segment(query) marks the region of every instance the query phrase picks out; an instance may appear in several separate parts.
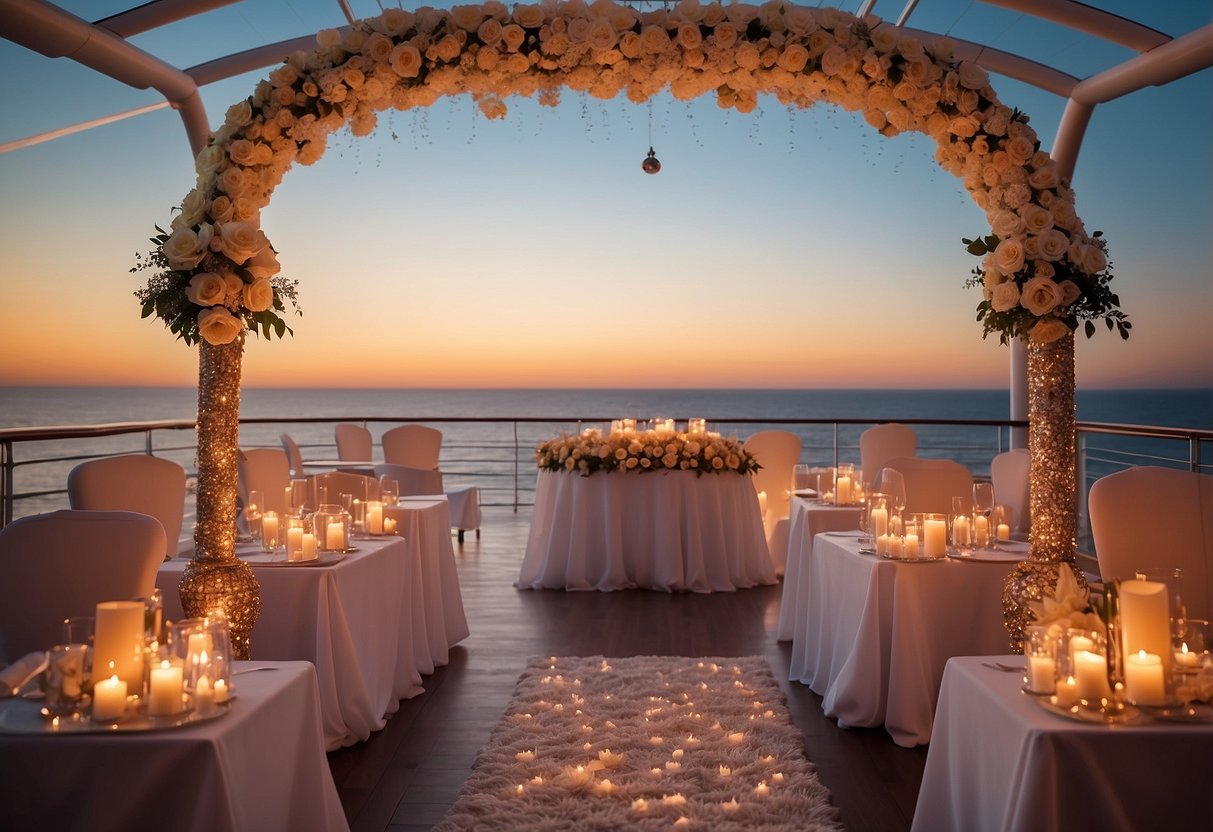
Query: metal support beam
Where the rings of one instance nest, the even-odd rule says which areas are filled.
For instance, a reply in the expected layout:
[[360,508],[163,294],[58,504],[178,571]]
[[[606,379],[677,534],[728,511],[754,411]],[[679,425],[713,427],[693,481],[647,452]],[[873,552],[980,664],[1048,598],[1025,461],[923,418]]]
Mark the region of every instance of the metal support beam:
[[1117,15],[1074,0],[980,0],[987,4],[1001,7],[1081,31],[1139,52],[1144,52],[1156,48],[1171,39],[1169,35]]
[[1213,22],[1201,28],[1170,41],[1152,50],[1081,81],[1070,94],[1075,101],[1092,105],[1110,101],[1149,86],[1161,86],[1213,66]]
[[240,0],[152,0],[141,5],[94,22],[95,26],[106,29],[123,39],[218,8],[233,4]]

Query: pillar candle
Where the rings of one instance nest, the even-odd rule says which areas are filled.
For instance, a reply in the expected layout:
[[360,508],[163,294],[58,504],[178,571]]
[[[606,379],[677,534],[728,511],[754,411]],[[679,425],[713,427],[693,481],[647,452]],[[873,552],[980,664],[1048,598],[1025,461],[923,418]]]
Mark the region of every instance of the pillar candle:
[[301,550],[300,561],[307,561],[317,559],[316,540],[315,533],[303,532],[301,540]]
[[270,549],[278,547],[279,519],[276,513],[271,511],[266,511],[262,518],[262,536],[263,546]]
[[869,522],[871,535],[877,539],[887,533],[888,527],[888,513],[886,508],[873,508],[870,512]]
[[214,710],[215,704],[215,692],[208,676],[204,675],[198,679],[194,694],[194,708],[196,713],[200,716],[205,716],[210,714]]
[[1029,655],[1029,689],[1037,693],[1049,693],[1054,691],[1055,685],[1055,662],[1051,656],[1037,655]]
[[924,526],[923,553],[925,557],[939,558],[946,556],[946,521],[939,519],[925,519]]
[[1075,656],[1074,675],[1077,687],[1077,693],[1080,698],[1090,701],[1094,701],[1111,696],[1107,684],[1107,666],[1105,656],[1086,650],[1076,652]]
[[1147,705],[1164,705],[1166,700],[1164,673],[1162,659],[1157,655],[1141,650],[1135,653],[1127,653],[1125,657],[1125,686],[1129,699],[1136,704]]
[[141,601],[110,601],[97,604],[95,610],[95,629],[93,655],[93,667],[100,668],[114,667],[111,673],[117,675],[133,691],[142,692],[145,604]]
[[345,549],[344,530],[344,525],[340,522],[329,522],[326,529],[326,548],[331,550],[340,551]]
[[1079,635],[1071,637],[1069,645],[1071,664],[1072,667],[1075,662],[1076,654],[1082,651],[1089,651],[1093,650],[1094,644],[1092,640],[1084,636]]
[[183,667],[175,666],[165,659],[159,667],[152,668],[150,673],[148,707],[148,714],[152,716],[162,716],[180,713],[182,709],[183,679]]
[[889,557],[899,558],[903,557],[904,549],[903,541],[901,537],[893,536],[888,537],[887,553]]
[[917,534],[912,533],[905,535],[904,542],[904,558],[917,558],[920,556],[919,545],[919,539]]
[[967,546],[971,545],[971,538],[969,517],[962,515],[958,515],[953,518],[952,541],[954,546]]
[[975,546],[984,547],[989,545],[989,523],[988,518],[982,515],[975,515],[974,520],[973,532]]
[[839,476],[835,484],[835,503],[839,505],[846,505],[850,503],[852,498],[851,496],[852,486],[850,476]]
[[287,530],[287,557],[288,561],[301,560],[303,541],[303,529],[298,527],[292,527]]
[[996,535],[998,540],[1003,541],[1010,541],[1010,528],[1008,524],[1004,523],[1000,523],[997,527],[997,531]]
[[126,707],[127,684],[115,674],[109,678],[94,685],[92,713],[94,721],[115,721],[124,715]]
[[215,680],[213,687],[214,700],[217,704],[222,703],[227,701],[230,696],[227,681],[221,678]]
[[1119,586],[1120,609],[1124,651],[1126,656],[1142,651],[1155,654],[1164,661],[1164,673],[1168,672],[1172,650],[1171,644],[1169,606],[1166,585],[1162,583],[1137,579],[1122,581]]
[[1077,684],[1074,676],[1070,676],[1065,679],[1057,681],[1055,697],[1057,705],[1064,708],[1068,708],[1076,702],[1078,697],[1077,690]]
[[382,503],[378,501],[368,501],[366,504],[366,516],[367,532],[371,534],[383,534],[383,510]]

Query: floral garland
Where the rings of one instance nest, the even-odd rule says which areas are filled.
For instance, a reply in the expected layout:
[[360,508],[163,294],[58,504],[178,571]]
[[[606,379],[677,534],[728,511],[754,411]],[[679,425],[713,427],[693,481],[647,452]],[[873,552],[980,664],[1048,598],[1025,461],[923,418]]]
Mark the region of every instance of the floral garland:
[[761,467],[736,437],[721,437],[715,434],[693,434],[654,430],[621,432],[604,435],[599,429],[587,429],[577,435],[564,435],[541,442],[536,451],[536,463],[541,470],[576,473],[586,477],[596,472],[631,471],[642,472],[672,470],[694,471],[698,476],[707,473],[724,473],[753,474]]
[[938,163],[958,177],[992,223],[993,235],[965,244],[986,260],[969,284],[982,284],[986,295],[977,310],[986,332],[1049,341],[1093,318],[1103,317],[1126,337],[1129,326],[1107,284],[1111,280],[1103,240],[1086,233],[1074,210],[1074,196],[1023,115],[998,102],[985,71],[972,61],[954,61],[951,43],[942,37],[927,45],[872,16],[861,19],[833,8],[804,8],[775,0],[759,6],[685,0],[672,7],[643,11],[606,0],[549,2],[513,6],[490,0],[447,10],[390,8],[345,30],[321,30],[315,50],[295,53],[257,85],[252,96],[232,106],[196,161],[198,184],[184,199],[170,230],[151,238],[156,250],[135,267],[159,270],[137,294],[146,317],[154,313],[187,342],[227,343],[247,328],[282,337],[287,328],[279,313],[295,300],[295,283],[276,277],[279,261],[258,223],[273,191],[295,161],[310,166],[324,154],[327,135],[347,126],[356,137],[373,132],[379,111],[431,106],[440,96],[470,94],[488,119],[506,116],[505,96],[524,95],[554,107],[563,87],[606,100],[622,92],[639,104],[666,88],[680,101],[715,92],[719,107],[752,112],[760,95],[773,95],[782,105],[807,108],[822,100],[862,115],[886,137],[913,130],[936,140]]

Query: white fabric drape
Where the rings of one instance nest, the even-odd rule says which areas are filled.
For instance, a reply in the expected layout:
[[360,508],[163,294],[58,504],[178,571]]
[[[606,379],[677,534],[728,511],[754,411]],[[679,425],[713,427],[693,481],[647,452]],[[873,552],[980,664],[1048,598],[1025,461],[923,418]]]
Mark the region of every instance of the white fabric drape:
[[767,548],[757,497],[750,477],[729,473],[698,476],[691,472],[599,473],[588,477],[541,470],[538,480],[532,522],[525,555],[517,583],[520,588],[560,588],[574,590],[609,590],[639,588],[670,591],[724,591],[776,583],[775,571]]
[[817,533],[857,529],[862,509],[857,506],[834,506],[799,497],[792,497],[784,579],[777,630],[777,641],[792,641],[795,622],[807,615],[809,572],[806,562],[812,551],[812,541]]

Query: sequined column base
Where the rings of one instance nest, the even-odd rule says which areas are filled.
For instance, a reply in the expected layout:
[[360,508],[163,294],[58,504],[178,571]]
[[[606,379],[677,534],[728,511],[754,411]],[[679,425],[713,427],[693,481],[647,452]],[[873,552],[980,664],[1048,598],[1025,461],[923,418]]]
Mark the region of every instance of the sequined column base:
[[222,609],[228,617],[236,659],[249,659],[251,632],[260,609],[260,588],[252,569],[235,557],[235,521],[237,506],[239,435],[239,403],[243,341],[238,340],[225,346],[200,342],[199,388],[197,430],[197,463],[198,481],[196,505],[197,520],[194,533],[195,554],[179,585],[179,593],[184,611],[190,617],[200,617],[215,609]]
[[1003,600],[1004,623],[1014,652],[1022,652],[1023,629],[1030,614],[1026,603],[1040,599],[1042,592],[1051,593],[1056,585],[1059,565],[1065,564],[1074,570],[1081,586],[1085,586],[1085,580],[1075,564],[1077,519],[1076,514],[1075,366],[1074,335],[1070,333],[1055,341],[1045,344],[1028,341],[1029,446],[1031,457],[1030,480],[1030,553],[1027,561],[1018,565],[1008,576],[1004,585]]

